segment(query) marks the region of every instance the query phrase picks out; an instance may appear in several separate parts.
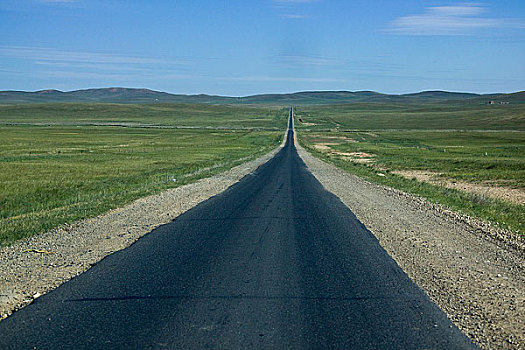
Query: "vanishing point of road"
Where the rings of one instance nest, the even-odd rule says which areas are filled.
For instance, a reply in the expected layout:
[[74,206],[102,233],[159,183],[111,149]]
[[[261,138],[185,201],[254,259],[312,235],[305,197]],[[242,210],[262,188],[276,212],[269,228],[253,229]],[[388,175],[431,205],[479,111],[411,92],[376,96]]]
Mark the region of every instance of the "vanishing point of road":
[[408,277],[382,248],[376,239],[338,198],[325,190],[309,171],[298,155],[293,142],[293,128],[289,129],[285,146],[275,157],[226,191],[200,204],[171,222],[156,229],[128,248],[108,256],[89,270],[37,300],[0,323],[0,349],[249,349],[254,348],[333,349],[471,349],[477,347],[450,322],[445,315]]

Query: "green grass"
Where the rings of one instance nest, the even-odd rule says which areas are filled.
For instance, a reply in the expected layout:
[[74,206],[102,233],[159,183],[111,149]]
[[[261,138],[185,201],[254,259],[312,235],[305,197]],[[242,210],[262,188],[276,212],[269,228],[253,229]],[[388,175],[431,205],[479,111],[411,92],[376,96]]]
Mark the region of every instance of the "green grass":
[[185,104],[114,104],[92,103],[51,103],[42,104],[0,105],[0,124],[6,125],[23,123],[28,124],[71,125],[110,125],[167,127],[206,128],[283,130],[286,125],[286,108],[267,107],[231,106],[191,105]]
[[[503,108],[484,111],[485,106],[466,106],[463,111],[457,106],[429,104],[403,106],[387,104],[374,106],[357,104],[354,110],[351,105],[323,107],[303,107],[297,110],[297,118],[301,118],[303,123],[296,121],[300,143],[313,154],[345,170],[371,181],[396,188],[428,199],[457,211],[495,223],[501,227],[524,234],[525,208],[521,205],[406,178],[391,172],[398,170],[419,170],[439,173],[445,179],[525,189],[525,106],[495,106]],[[372,162],[368,164],[357,164],[336,153],[363,152],[373,154]],[[330,152],[321,151],[312,147],[317,143],[329,143]],[[475,115],[479,116],[480,123],[474,123]],[[305,123],[317,123],[313,127]]]
[[[228,107],[211,107],[212,114],[206,115],[201,106],[180,105],[180,113],[193,128],[187,129],[164,128],[176,125],[177,105],[170,105],[170,116],[165,116],[161,113],[140,119],[141,109],[131,105],[132,114],[121,113],[131,106],[109,105],[82,105],[79,120],[74,118],[76,105],[57,104],[55,110],[50,106],[13,106],[8,108],[0,107],[0,119],[5,120],[13,117],[13,111],[25,110],[32,125],[0,125],[0,245],[6,245],[20,239],[44,232],[66,222],[94,216],[143,196],[155,193],[213,175],[274,149],[281,142],[286,122],[287,110],[274,110],[271,114],[268,109],[246,109],[237,121],[234,117],[240,110],[233,108],[232,116],[228,115]],[[85,121],[98,121],[104,118],[121,121],[133,120],[140,123],[154,120],[156,128],[86,125]],[[93,116],[85,112],[94,107]]]
[[[303,139],[310,144],[321,142],[335,142],[330,137],[341,137],[339,145],[330,145],[332,150],[340,152],[364,152],[372,154],[375,165],[392,170],[422,170],[440,173],[446,178],[478,183],[483,182],[498,183],[517,188],[525,188],[525,132],[512,132],[508,131],[494,132],[462,131],[443,131],[437,132],[408,130],[406,131],[346,132],[316,133],[305,133]],[[353,142],[344,142],[349,139]]]
[[493,105],[454,101],[456,102],[412,103],[362,103],[322,106],[304,107],[296,108],[296,116],[306,123],[312,123],[316,125],[304,125],[300,121],[295,124],[299,130],[303,129],[323,131],[332,130],[435,130],[516,130],[525,131],[525,104]]

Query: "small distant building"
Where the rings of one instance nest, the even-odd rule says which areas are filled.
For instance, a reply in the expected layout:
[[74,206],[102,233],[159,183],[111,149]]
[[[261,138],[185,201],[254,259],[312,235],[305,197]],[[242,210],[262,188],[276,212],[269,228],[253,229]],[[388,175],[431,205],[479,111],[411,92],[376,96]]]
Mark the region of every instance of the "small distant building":
[[491,101],[488,102],[489,105],[493,105],[497,103],[496,102],[491,100]]

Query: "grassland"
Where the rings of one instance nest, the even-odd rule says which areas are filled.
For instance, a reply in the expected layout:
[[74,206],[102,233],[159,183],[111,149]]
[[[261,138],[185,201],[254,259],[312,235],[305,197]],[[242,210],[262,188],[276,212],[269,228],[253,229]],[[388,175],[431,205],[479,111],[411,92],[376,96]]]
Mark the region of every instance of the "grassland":
[[428,104],[414,105],[355,104],[349,105],[297,108],[297,126],[300,142],[311,152],[343,169],[372,181],[397,188],[423,197],[469,215],[493,222],[502,227],[524,234],[525,210],[524,206],[481,194],[471,193],[396,174],[408,171],[424,171],[434,174],[445,181],[455,181],[502,188],[524,190],[525,183],[525,105],[509,105],[495,106],[464,104]]
[[5,245],[22,238],[43,232],[64,223],[96,215],[129,202],[140,197],[197,180],[225,170],[271,150],[279,144],[286,124],[287,110],[269,109],[176,105],[153,106],[69,104],[0,106],[0,133],[2,140],[0,147],[0,244]]
[[[338,105],[307,107],[297,108],[297,116],[307,122],[313,124],[301,128],[313,130],[324,131],[337,129],[342,130],[516,130],[525,131],[525,104],[491,105],[469,102],[453,101],[451,102],[427,103],[361,103]],[[297,123],[297,127],[301,127],[301,123]]]
[[17,124],[50,125],[113,125],[147,127],[184,128],[229,129],[252,129],[281,130],[285,124],[285,120],[281,117],[286,114],[287,109],[275,107],[225,106],[196,105],[182,104],[114,104],[92,103],[50,103],[47,104],[0,105],[0,124],[8,125]]
[[[286,124],[287,108],[271,107],[191,105],[181,104],[129,104],[56,103],[0,106],[0,244],[4,244],[45,231],[64,223],[95,215],[143,196],[214,174],[268,151],[277,145]],[[299,107],[295,110],[300,140],[312,153],[346,170],[376,182],[399,188],[474,216],[497,223],[501,226],[523,233],[524,206],[447,188],[396,175],[395,171],[410,170],[431,171],[446,179],[523,189],[525,185],[525,105],[488,105],[456,101],[444,103],[356,103],[345,105]],[[372,155],[367,162],[356,163],[356,157],[348,156],[359,152]],[[314,147],[324,143],[324,150]]]

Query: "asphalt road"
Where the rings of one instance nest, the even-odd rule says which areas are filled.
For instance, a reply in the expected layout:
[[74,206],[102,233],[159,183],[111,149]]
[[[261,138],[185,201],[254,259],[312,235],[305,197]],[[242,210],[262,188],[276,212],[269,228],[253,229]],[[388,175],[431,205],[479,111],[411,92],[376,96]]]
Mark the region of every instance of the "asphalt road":
[[225,192],[202,203],[170,223],[156,229],[125,250],[110,255],[85,273],[66,283],[0,323],[0,349],[85,349],[213,348],[242,349],[248,348],[383,349],[465,349],[476,348],[405,274],[380,246],[375,238],[337,197],[326,191],[307,169],[297,154],[290,130],[287,144],[274,158]]

